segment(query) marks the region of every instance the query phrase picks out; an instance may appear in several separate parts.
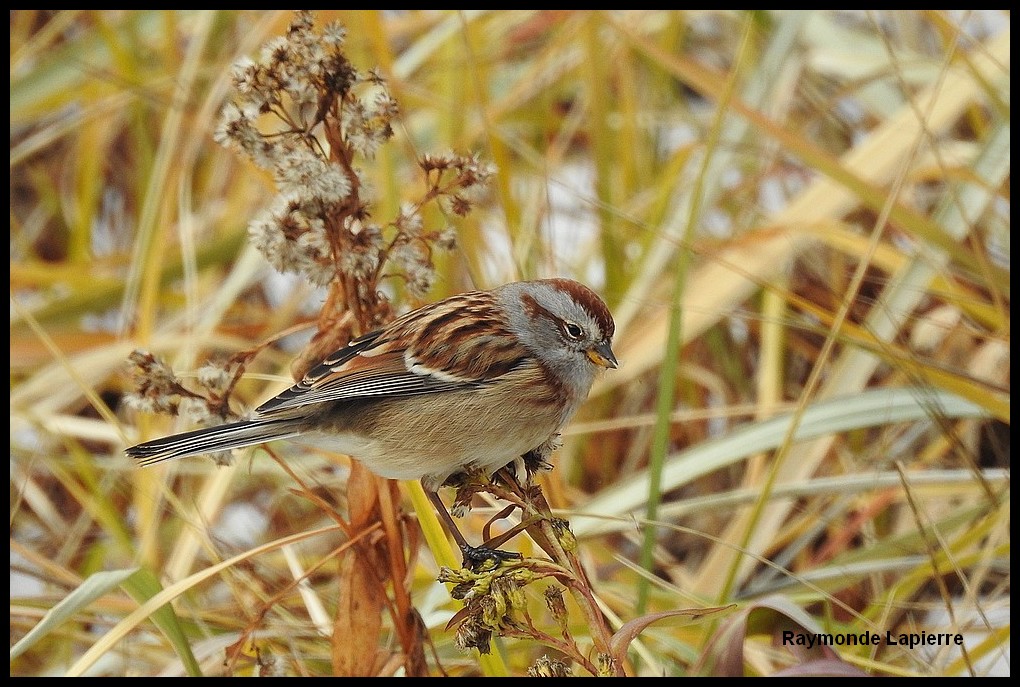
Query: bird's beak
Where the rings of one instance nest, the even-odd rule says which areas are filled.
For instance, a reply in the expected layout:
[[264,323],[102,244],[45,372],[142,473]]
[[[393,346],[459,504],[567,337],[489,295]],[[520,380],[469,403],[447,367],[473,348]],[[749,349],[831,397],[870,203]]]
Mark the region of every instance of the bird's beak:
[[590,361],[599,366],[610,369],[614,369],[618,367],[618,362],[608,342],[603,342],[585,352]]

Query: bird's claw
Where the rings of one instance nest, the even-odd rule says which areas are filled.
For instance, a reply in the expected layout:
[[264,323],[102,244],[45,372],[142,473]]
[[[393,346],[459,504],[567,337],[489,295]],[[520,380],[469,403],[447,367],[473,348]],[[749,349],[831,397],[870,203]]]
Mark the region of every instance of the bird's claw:
[[483,546],[474,547],[472,546],[462,546],[461,550],[463,557],[463,565],[468,568],[475,569],[481,564],[491,560],[498,564],[504,561],[522,559],[521,553],[490,548]]

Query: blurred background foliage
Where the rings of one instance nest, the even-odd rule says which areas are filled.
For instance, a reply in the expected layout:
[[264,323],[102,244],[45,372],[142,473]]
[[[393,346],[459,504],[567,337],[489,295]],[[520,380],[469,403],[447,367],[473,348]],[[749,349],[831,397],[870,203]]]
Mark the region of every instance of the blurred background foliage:
[[[615,348],[623,365],[598,384],[542,483],[549,501],[571,521],[593,587],[613,628],[647,613],[728,606],[710,618],[653,624],[629,647],[628,674],[814,674],[851,669],[890,675],[1009,674],[1010,22],[1008,12],[932,11],[334,11],[316,15],[348,27],[347,55],[360,70],[378,69],[402,110],[394,137],[363,170],[378,216],[391,217],[422,185],[415,158],[427,153],[477,153],[499,169],[486,197],[463,219],[434,210],[425,223],[457,229],[458,248],[436,259],[440,277],[426,300],[515,279],[560,275],[582,279],[605,296],[619,322]],[[10,12],[11,429],[11,675],[221,673],[226,647],[247,640],[227,672],[320,675],[338,670],[326,637],[337,635],[336,563],[343,540],[318,502],[303,497],[292,476],[261,455],[223,469],[196,458],[162,471],[139,471],[122,455],[123,446],[187,425],[124,409],[126,358],[135,347],[154,351],[186,376],[205,363],[290,331],[251,365],[237,396],[252,406],[288,383],[288,364],[306,340],[323,292],[272,271],[247,243],[246,226],[275,192],[270,175],[212,142],[219,110],[229,93],[231,65],[286,29],[290,12],[134,11]],[[446,624],[456,611],[430,552],[414,540],[407,582],[421,625],[429,674],[539,674],[546,648],[515,639],[498,640],[488,661],[454,648]],[[832,652],[785,647],[776,638],[791,627],[806,633],[963,633],[967,647],[839,646]],[[343,461],[288,448],[291,468],[340,513]],[[404,671],[386,614],[377,637],[350,636],[369,653],[374,675]],[[400,310],[420,304],[395,281],[382,285]],[[476,509],[463,527],[476,535],[495,507]],[[567,630],[583,642],[585,625],[573,614]],[[536,619],[545,611],[541,594],[528,591]]]

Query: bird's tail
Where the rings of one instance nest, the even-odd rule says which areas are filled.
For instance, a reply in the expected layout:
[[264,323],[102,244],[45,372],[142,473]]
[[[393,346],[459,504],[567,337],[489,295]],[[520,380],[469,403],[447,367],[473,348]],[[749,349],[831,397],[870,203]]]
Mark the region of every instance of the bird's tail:
[[247,420],[176,434],[126,448],[125,453],[134,459],[143,467],[169,460],[190,456],[229,450],[297,436],[301,433],[299,426],[291,419],[269,421],[265,420]]

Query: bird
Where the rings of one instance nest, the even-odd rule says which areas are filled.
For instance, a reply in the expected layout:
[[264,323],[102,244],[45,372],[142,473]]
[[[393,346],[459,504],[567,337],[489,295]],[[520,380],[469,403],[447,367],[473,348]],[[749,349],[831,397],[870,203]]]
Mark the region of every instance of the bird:
[[587,397],[599,373],[619,366],[611,345],[616,326],[608,306],[591,288],[569,278],[509,282],[493,289],[463,292],[408,312],[383,327],[356,338],[318,363],[297,383],[257,407],[246,419],[171,435],[129,447],[124,452],[144,467],[183,457],[220,452],[287,438],[351,456],[382,478],[419,480],[468,562],[508,553],[469,545],[458,530],[437,492],[453,476],[474,470],[490,475],[521,457],[545,453]]

